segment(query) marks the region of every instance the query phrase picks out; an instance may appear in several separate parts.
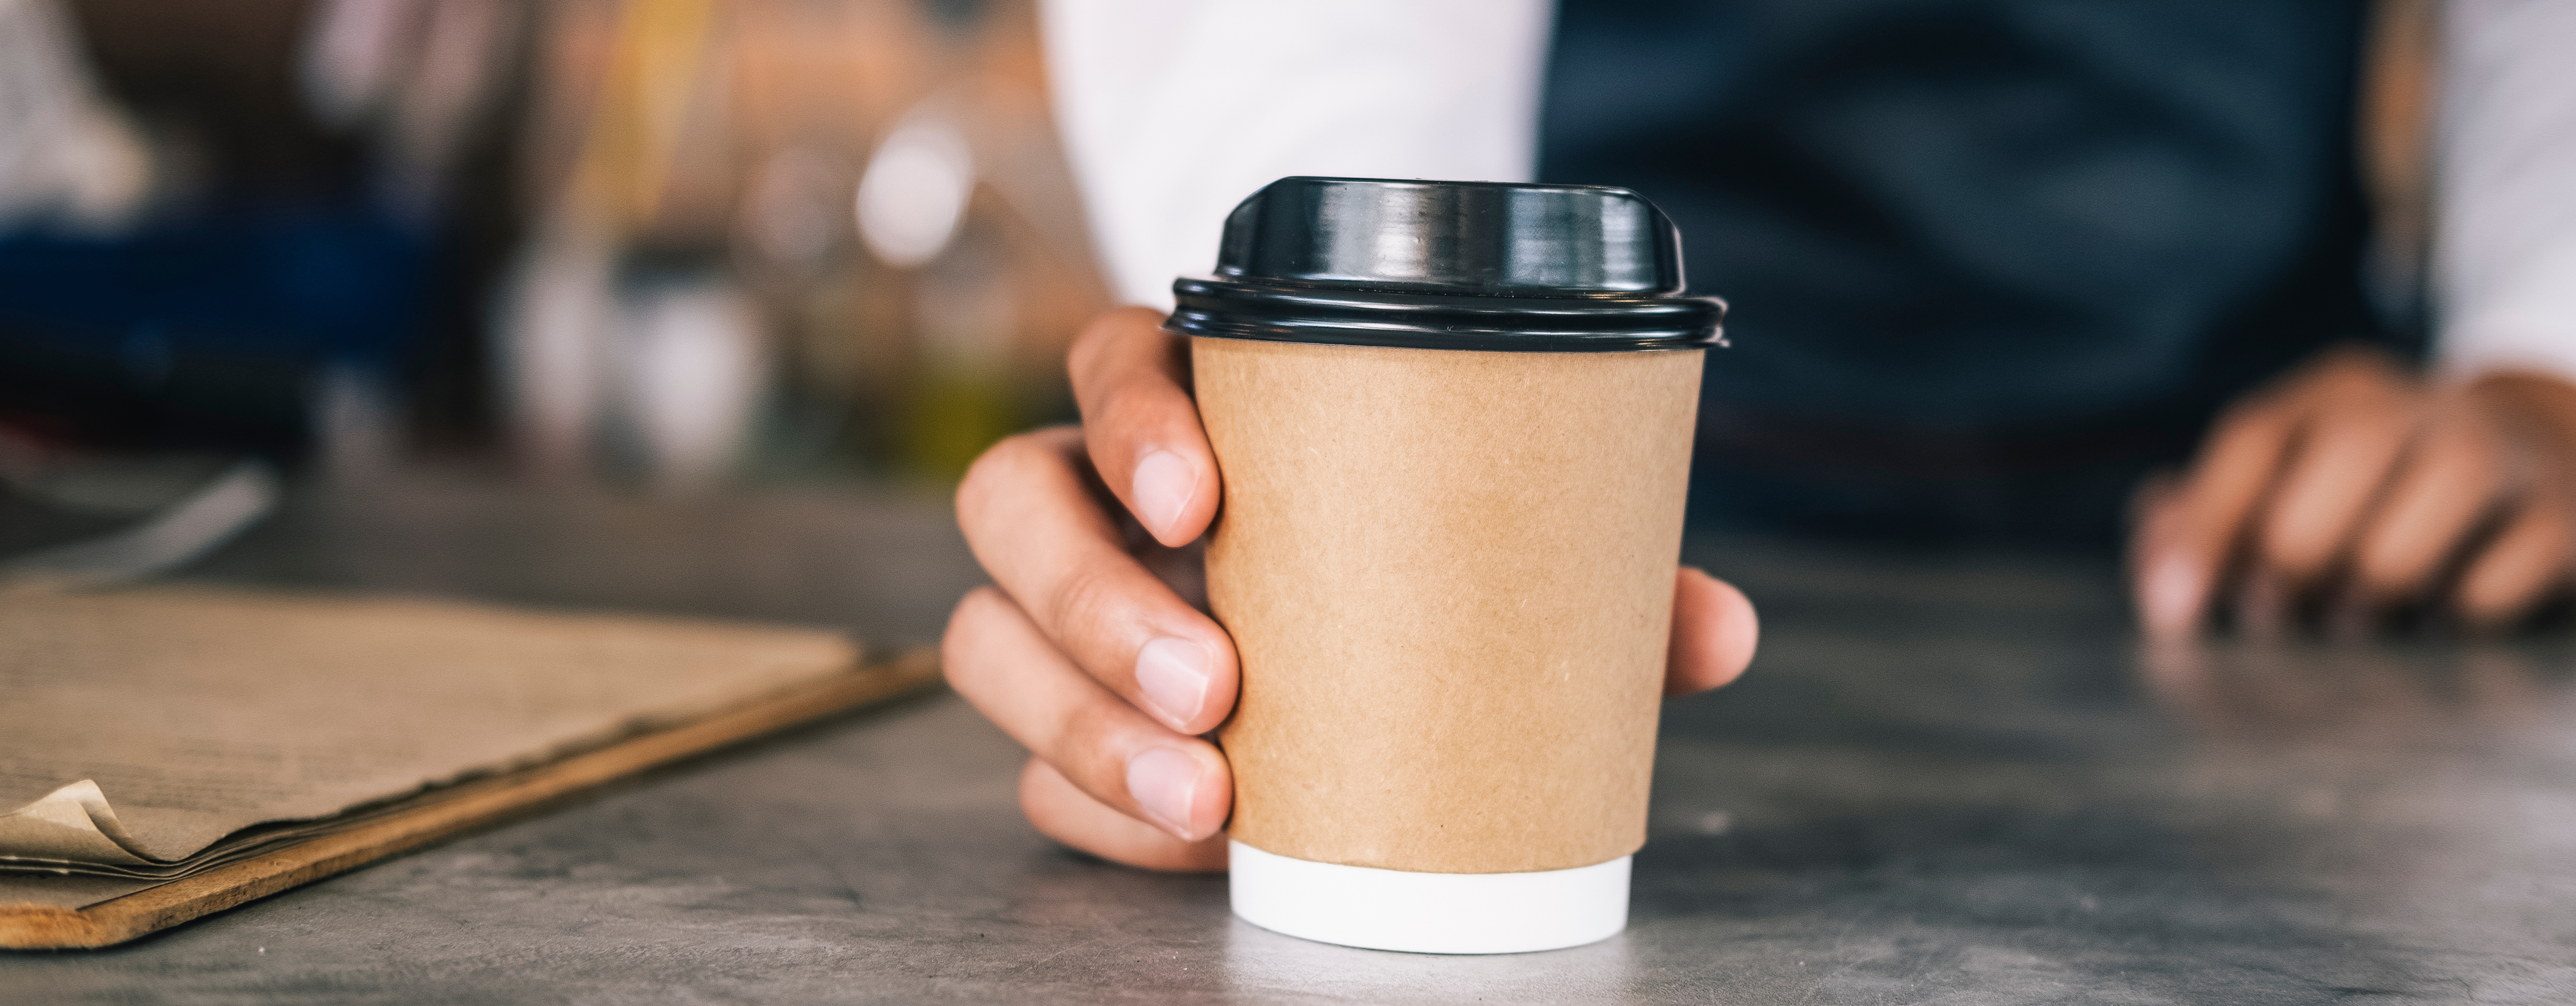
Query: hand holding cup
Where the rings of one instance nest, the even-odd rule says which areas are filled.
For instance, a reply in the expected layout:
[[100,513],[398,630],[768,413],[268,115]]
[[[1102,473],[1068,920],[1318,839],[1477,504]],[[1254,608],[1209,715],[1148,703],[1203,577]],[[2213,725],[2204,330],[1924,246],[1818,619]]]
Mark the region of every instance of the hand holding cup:
[[[993,447],[972,468],[957,494],[960,525],[995,585],[970,593],[953,614],[942,651],[952,685],[1032,753],[1019,787],[1023,811],[1041,832],[1072,847],[1122,863],[1164,870],[1222,870],[1226,865],[1225,821],[1231,808],[1232,778],[1223,754],[1202,737],[1231,712],[1240,677],[1231,638],[1205,612],[1199,546],[1218,509],[1223,487],[1191,394],[1188,341],[1164,331],[1160,313],[1123,307],[1096,318],[1075,343],[1068,364],[1084,423],[1016,436]],[[1732,682],[1750,661],[1759,632],[1753,608],[1740,591],[1695,569],[1678,568],[1665,695],[1690,695]]]

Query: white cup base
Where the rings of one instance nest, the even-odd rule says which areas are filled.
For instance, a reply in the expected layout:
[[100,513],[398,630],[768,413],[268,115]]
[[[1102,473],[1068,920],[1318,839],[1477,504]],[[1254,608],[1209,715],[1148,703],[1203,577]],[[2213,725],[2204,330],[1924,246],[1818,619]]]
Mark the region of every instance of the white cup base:
[[1347,946],[1422,953],[1463,954],[1517,953],[1577,946],[1609,938],[1624,929],[1628,904],[1631,856],[1573,869],[1521,873],[1465,874],[1412,872],[1314,862],[1273,854],[1233,840],[1230,844],[1230,887],[1233,912],[1252,924],[1287,935]]

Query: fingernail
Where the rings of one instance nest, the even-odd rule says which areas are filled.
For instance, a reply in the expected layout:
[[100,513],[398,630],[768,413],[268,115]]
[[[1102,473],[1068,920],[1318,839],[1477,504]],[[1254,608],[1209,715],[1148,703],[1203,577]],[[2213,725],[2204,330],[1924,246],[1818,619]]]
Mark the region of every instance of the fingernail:
[[1196,839],[1187,824],[1200,774],[1197,760],[1184,752],[1168,748],[1153,748],[1131,757],[1127,771],[1127,782],[1131,796],[1154,822],[1184,840]]
[[1131,481],[1131,492],[1139,520],[1159,538],[1177,521],[1194,496],[1196,485],[1196,471],[1190,463],[1176,454],[1165,450],[1157,450],[1148,454],[1138,462]]
[[1205,646],[1182,639],[1166,637],[1152,640],[1141,648],[1136,659],[1135,678],[1142,696],[1174,728],[1183,730],[1202,710],[1210,679],[1209,658]]
[[2157,632],[2170,634],[2188,631],[2198,619],[2201,602],[2200,576],[2193,562],[2180,556],[2169,556],[2151,561],[2141,587],[2141,604],[2148,626]]

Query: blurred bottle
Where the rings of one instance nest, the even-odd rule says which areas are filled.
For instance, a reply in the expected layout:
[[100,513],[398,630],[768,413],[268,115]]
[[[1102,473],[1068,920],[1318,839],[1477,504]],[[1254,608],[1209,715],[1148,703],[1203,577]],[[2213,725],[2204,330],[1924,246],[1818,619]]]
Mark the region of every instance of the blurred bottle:
[[872,154],[856,199],[859,227],[875,263],[902,282],[899,323],[908,332],[907,380],[895,393],[889,443],[899,469],[917,476],[952,480],[990,443],[1029,425],[1072,418],[1061,357],[1073,333],[1107,298],[1089,259],[1087,232],[1044,96],[1043,72],[1032,4],[1020,3],[989,7],[951,42],[938,87],[889,125]]
[[51,0],[0,0],[0,231],[42,224],[90,232],[117,231],[141,209],[152,183],[152,165],[148,148],[121,111],[104,99],[78,51],[78,41],[63,11]]
[[[546,100],[531,122],[531,146],[549,198],[501,310],[496,351],[516,453],[535,474],[576,478],[633,470],[657,486],[706,487],[732,475],[855,472],[948,480],[994,438],[1069,413],[1061,371],[1064,342],[1103,299],[1087,258],[1087,237],[1044,102],[1033,7],[1028,2],[929,5],[913,0],[565,0],[539,56]],[[677,353],[703,363],[679,369],[630,359],[645,352]],[[651,322],[663,310],[693,322]]]
[[942,478],[958,475],[979,450],[1023,424],[1008,370],[1015,301],[1006,262],[988,227],[968,227],[968,209],[978,187],[972,144],[956,120],[956,99],[943,96],[923,102],[897,121],[872,156],[855,198],[855,215],[867,248],[881,264],[906,274],[911,379],[899,389],[893,441],[902,468],[914,474]]
[[[552,96],[557,100],[587,104],[578,152],[545,208],[498,309],[494,354],[513,451],[530,474],[556,482],[620,476],[666,491],[698,491],[723,483],[741,466],[769,380],[769,343],[725,253],[735,185],[734,151],[726,130],[720,8],[713,0],[636,0],[608,9],[568,9],[554,27],[573,45],[605,41],[594,93]],[[579,36],[605,28],[605,40]]]

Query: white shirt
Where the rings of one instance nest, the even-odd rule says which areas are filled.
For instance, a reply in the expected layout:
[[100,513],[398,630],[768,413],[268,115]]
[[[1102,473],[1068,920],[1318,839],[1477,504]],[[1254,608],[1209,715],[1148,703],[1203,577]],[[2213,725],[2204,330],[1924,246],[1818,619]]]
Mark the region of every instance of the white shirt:
[[[1279,176],[1311,175],[1523,181],[1533,174],[1539,94],[1553,4],[1539,0],[1042,0],[1043,26],[1056,111],[1111,287],[1122,301],[1169,309],[1171,279],[1210,270],[1224,217],[1242,198]],[[2444,16],[2442,118],[2438,130],[2434,294],[2441,321],[2436,350],[2445,369],[2462,375],[2505,366],[2534,369],[2576,380],[2576,54],[2576,0],[2451,0]]]
[[1543,0],[1043,0],[1041,15],[1056,113],[1111,289],[1122,301],[1170,309],[1172,279],[1211,271],[1224,218],[1244,197],[1277,178],[1294,175],[1527,182],[1534,175],[1539,90],[1554,5]]
[[2437,140],[2434,269],[2434,292],[2441,323],[2437,345],[2442,367],[2461,376],[2499,368],[2533,369],[2576,381],[2576,3],[2568,0],[2449,0],[2443,21],[2442,98]]

